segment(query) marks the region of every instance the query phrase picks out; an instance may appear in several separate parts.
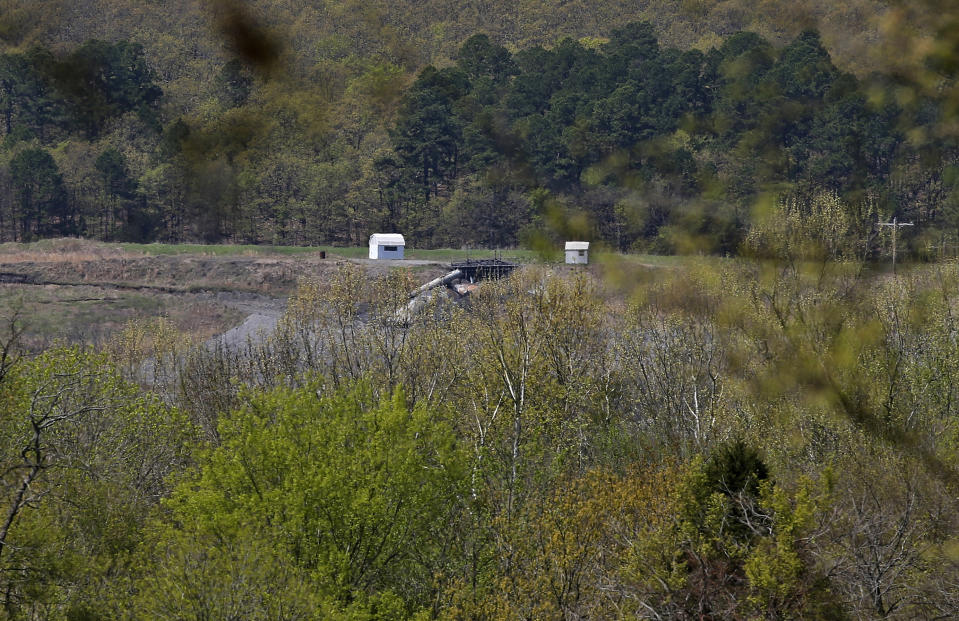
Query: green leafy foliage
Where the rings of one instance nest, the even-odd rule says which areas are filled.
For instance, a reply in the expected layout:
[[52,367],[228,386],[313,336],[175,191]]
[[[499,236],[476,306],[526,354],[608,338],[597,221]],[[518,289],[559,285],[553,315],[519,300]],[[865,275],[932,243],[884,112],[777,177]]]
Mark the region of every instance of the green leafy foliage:
[[[200,459],[198,478],[182,482],[168,504],[171,519],[158,527],[156,545],[169,553],[141,578],[152,593],[162,592],[164,584],[212,580],[228,566],[239,563],[239,572],[252,572],[241,592],[193,590],[183,595],[189,610],[227,610],[248,600],[246,613],[263,619],[285,606],[326,606],[352,618],[394,619],[396,607],[405,615],[429,606],[434,595],[431,575],[441,567],[447,551],[442,529],[457,507],[465,472],[460,452],[445,421],[424,408],[407,409],[402,391],[377,404],[363,385],[321,397],[322,384],[316,382],[295,390],[279,390],[245,399],[248,405],[220,421],[219,444]],[[271,596],[256,580],[275,575],[290,590]],[[224,555],[197,556],[196,541],[212,544]],[[178,614],[175,609],[156,610],[163,617]]]
[[[954,14],[945,10],[913,74],[869,75],[853,50],[867,37],[837,36],[835,22],[873,33],[874,4],[815,5],[822,35],[814,32],[806,2],[556,3],[462,4],[333,2],[314,6],[216,3],[212,17],[229,38],[224,48],[201,35],[199,13],[103,1],[111,32],[60,34],[18,9],[0,14],[0,37],[11,44],[0,59],[0,237],[21,239],[68,233],[135,239],[357,244],[378,227],[401,228],[418,245],[553,243],[569,234],[603,240],[620,249],[736,254],[655,267],[612,261],[575,274],[530,267],[461,299],[440,291],[416,313],[404,312],[417,276],[401,271],[371,278],[351,264],[324,281],[303,283],[274,335],[239,352],[152,343],[173,371],[144,388],[123,379],[105,356],[59,347],[30,360],[16,354],[16,320],[0,341],[0,616],[7,618],[252,619],[603,618],[752,619],[953,618],[959,614],[956,493],[959,469],[955,269],[947,260],[886,273],[874,260],[883,243],[872,223],[888,214],[947,231],[956,227]],[[132,353],[123,368],[136,381],[144,368]],[[174,25],[154,37],[157,18]]]
[[181,415],[122,380],[104,356],[76,348],[50,350],[38,357],[10,368],[0,385],[0,512],[0,582],[4,596],[0,603],[7,618],[22,618],[66,608],[106,612],[105,596],[113,593],[114,581],[126,574],[150,510],[169,492],[167,477],[185,466],[190,427]]
[[134,113],[149,127],[156,127],[156,110],[162,91],[154,82],[155,76],[144,58],[142,45],[123,41],[111,43],[92,39],[44,69],[48,72],[55,88],[70,112],[77,127],[90,138],[95,138],[103,131],[108,120],[130,112]]
[[[856,205],[867,201],[918,223],[947,223],[951,211],[925,208],[905,196],[931,196],[953,155],[949,143],[907,141],[906,135],[928,134],[937,122],[932,97],[923,113],[902,106],[889,76],[856,77],[837,68],[822,36],[810,29],[775,44],[751,31],[712,39],[710,48],[682,50],[662,45],[663,29],[650,22],[611,22],[607,38],[559,38],[548,45],[505,47],[496,36],[472,33],[443,61],[413,72],[402,49],[382,57],[349,56],[335,36],[322,41],[329,58],[295,57],[283,71],[273,55],[269,70],[260,71],[241,58],[202,61],[203,75],[178,82],[153,47],[125,40],[109,43],[94,39],[56,55],[42,47],[3,55],[0,106],[8,149],[26,141],[51,151],[63,171],[67,210],[77,221],[36,235],[73,233],[107,239],[302,244],[359,244],[375,229],[401,230],[419,247],[483,244],[514,246],[536,234],[555,243],[575,227],[579,237],[603,239],[619,249],[736,253],[750,222],[751,209],[767,194],[791,190],[801,198],[832,190]],[[126,167],[123,191],[111,180],[102,205],[90,200],[92,162],[78,162],[73,152],[84,149],[97,155],[120,153]],[[11,205],[0,204],[0,236],[26,240]],[[943,157],[923,175],[911,174],[932,147]],[[254,13],[223,10],[261,34]],[[464,201],[465,187],[480,191],[475,208]],[[539,206],[546,191],[554,208],[548,217]],[[501,206],[490,218],[489,200]]]
[[[954,325],[955,275],[941,265],[913,266],[895,275],[863,270],[855,246],[825,246],[822,225],[843,233],[851,224],[836,196],[822,195],[815,205],[780,203],[786,225],[757,227],[757,259],[685,261],[662,269],[609,263],[605,277],[538,266],[517,271],[506,281],[486,282],[461,306],[439,291],[418,313],[405,310],[416,279],[402,270],[369,279],[358,264],[345,265],[326,280],[303,283],[274,336],[236,351],[178,346],[157,330],[148,349],[166,368],[144,383],[179,405],[182,415],[121,379],[105,358],[78,350],[54,350],[32,360],[13,357],[1,380],[4,515],[10,518],[0,556],[8,616],[202,619],[216,617],[390,619],[602,616],[612,609],[623,617],[816,619],[948,617],[957,611],[954,494],[957,448]],[[129,376],[140,379],[139,344],[115,350]],[[791,214],[806,209],[809,226]]]

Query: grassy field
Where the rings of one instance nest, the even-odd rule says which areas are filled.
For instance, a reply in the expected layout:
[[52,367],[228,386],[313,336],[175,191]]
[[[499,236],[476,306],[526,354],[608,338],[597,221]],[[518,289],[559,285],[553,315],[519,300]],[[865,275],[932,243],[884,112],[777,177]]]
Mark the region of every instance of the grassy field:
[[144,292],[119,291],[95,286],[21,286],[0,284],[0,319],[5,319],[17,311],[25,331],[22,344],[30,351],[39,351],[57,342],[103,343],[130,321],[166,317],[179,330],[201,340],[228,329],[243,319],[244,314],[207,296],[195,295],[175,295]]
[[[127,322],[164,316],[179,329],[201,340],[225,330],[256,309],[235,296],[258,296],[268,299],[281,299],[292,292],[301,278],[325,279],[327,274],[337,269],[337,260],[367,259],[367,248],[228,245],[106,243],[74,239],[55,239],[26,244],[0,243],[0,271],[6,278],[22,276],[27,284],[0,284],[0,321],[19,308],[28,328],[27,339],[30,349],[40,349],[56,339],[74,342],[104,342]],[[404,266],[423,283],[446,270],[443,264],[468,258],[480,259],[497,256],[525,263],[561,265],[563,254],[559,249],[548,255],[529,250],[505,250],[407,249],[408,263],[363,261],[363,269],[373,276]],[[646,282],[652,268],[673,268],[697,260],[689,258],[592,251],[590,270],[611,280],[616,291],[628,292]],[[320,251],[326,250],[328,261],[317,260]],[[581,270],[571,265],[562,270]]]
[[[18,243],[0,243],[0,256],[28,253],[33,254],[59,254],[88,252],[98,254],[110,253],[161,256],[195,255],[213,257],[243,256],[247,257],[268,256],[312,257],[324,250],[329,258],[363,259],[368,257],[368,247],[242,245],[220,244],[166,244],[108,243],[69,239],[53,239],[24,244]],[[446,262],[462,260],[468,258],[483,259],[497,256],[526,263],[562,263],[564,253],[559,249],[547,253],[526,249],[488,250],[482,249],[420,249],[407,247],[405,255],[407,259]],[[679,265],[683,257],[639,254],[626,254],[593,250],[590,257],[597,262],[621,259],[633,263],[665,267]]]
[[[311,246],[307,247],[292,246],[240,245],[158,244],[133,244],[122,243],[113,245],[122,250],[150,255],[171,255],[194,254],[213,256],[244,256],[277,255],[291,256],[304,255],[316,255],[323,251],[330,257],[339,257],[353,259],[368,258],[368,247]],[[500,255],[506,258],[516,258],[526,261],[540,260],[540,254],[533,251],[517,249],[504,251],[444,249],[423,249],[407,248],[405,255],[407,259],[420,260],[433,260],[445,262],[465,258],[489,258]],[[557,252],[554,260],[561,258],[561,253]]]
[[[368,247],[313,246],[309,247],[283,246],[173,244],[111,244],[124,251],[152,255],[174,255],[195,254],[209,256],[260,256],[279,255],[290,256],[317,255],[323,250],[332,258],[362,259],[368,257]],[[488,250],[484,249],[455,249],[451,248],[431,249],[406,248],[405,258],[413,260],[427,260],[441,262],[459,261],[467,258],[480,259],[499,257],[508,260],[516,260],[526,263],[562,263],[564,254],[560,249],[549,253],[526,249]],[[675,256],[639,254],[627,254],[603,251],[593,251],[592,255],[595,261],[604,261],[620,259],[635,263],[667,267],[678,265],[684,258]]]
[[[302,247],[284,246],[218,245],[201,245],[185,244],[179,245],[157,244],[114,244],[124,250],[152,255],[200,254],[212,256],[251,255],[315,255],[324,250],[329,257],[360,259],[368,257],[368,247],[345,247],[323,246]],[[429,260],[441,262],[459,261],[467,258],[482,259],[498,257],[528,263],[559,263],[563,261],[563,253],[560,249],[549,253],[526,249],[489,250],[483,249],[455,249],[451,248],[431,249],[406,248],[405,258],[413,260]],[[682,257],[672,256],[593,251],[592,256],[597,260],[612,260],[618,257],[631,262],[661,266],[673,266],[682,261]]]
[[[149,244],[123,243],[112,244],[126,252],[139,253],[154,256],[191,254],[209,256],[258,256],[279,255],[288,256],[317,254],[320,250],[325,250],[329,253],[332,249],[325,247],[268,246],[264,245],[170,244],[153,243]],[[348,256],[353,256],[352,249],[343,249],[352,252]]]

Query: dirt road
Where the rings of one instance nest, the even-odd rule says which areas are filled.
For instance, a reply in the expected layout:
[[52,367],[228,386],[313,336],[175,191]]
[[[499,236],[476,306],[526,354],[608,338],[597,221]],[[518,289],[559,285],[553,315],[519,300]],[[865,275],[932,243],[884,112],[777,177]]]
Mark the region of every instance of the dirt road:
[[286,308],[287,298],[279,298],[253,294],[231,293],[214,294],[215,301],[243,313],[245,317],[241,323],[220,334],[208,339],[206,343],[208,347],[221,347],[228,350],[237,350],[246,346],[248,342],[261,342],[273,333]]

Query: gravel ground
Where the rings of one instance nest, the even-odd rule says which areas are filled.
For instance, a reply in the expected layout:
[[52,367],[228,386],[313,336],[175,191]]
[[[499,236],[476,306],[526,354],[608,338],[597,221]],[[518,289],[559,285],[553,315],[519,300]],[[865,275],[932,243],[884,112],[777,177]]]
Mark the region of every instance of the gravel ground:
[[213,337],[207,341],[207,347],[219,346],[229,350],[235,350],[244,347],[249,341],[260,342],[269,337],[275,330],[277,325],[285,310],[287,302],[286,298],[277,298],[253,294],[227,293],[219,293],[213,295],[217,302],[225,305],[247,314],[244,321],[223,333]]

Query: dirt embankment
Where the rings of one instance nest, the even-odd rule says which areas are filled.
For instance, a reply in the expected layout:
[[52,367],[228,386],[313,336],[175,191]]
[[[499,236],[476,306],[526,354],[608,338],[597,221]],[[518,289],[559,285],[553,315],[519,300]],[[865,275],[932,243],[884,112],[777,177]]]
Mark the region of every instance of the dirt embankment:
[[16,284],[50,285],[91,285],[123,289],[154,290],[168,293],[206,291],[236,291],[274,295],[285,295],[292,291],[299,279],[305,276],[317,276],[329,269],[326,264],[305,260],[176,256],[107,257],[88,260],[73,260],[59,261],[54,255],[45,260],[18,260],[12,263],[0,254],[0,282]]
[[[286,299],[303,279],[327,280],[347,259],[276,255],[260,256],[183,254],[154,256],[128,252],[119,247],[75,240],[63,240],[51,248],[39,249],[28,246],[0,251],[0,319],[17,307],[22,318],[27,318],[28,338],[37,349],[55,340],[103,342],[131,319],[165,316],[181,330],[202,341],[220,333],[226,342],[238,342],[261,333],[271,332],[286,307]],[[443,265],[428,261],[353,261],[373,278],[397,267],[409,267],[417,271],[416,279],[424,282],[445,269]]]
[[[151,256],[122,253],[99,253],[53,252],[35,253],[23,252],[6,254],[0,253],[0,283],[43,285],[90,285],[138,290],[151,289],[163,292],[231,291],[280,296],[289,295],[303,278],[322,279],[346,260],[324,259],[317,257],[259,257],[176,255]],[[429,261],[389,261],[375,262],[355,259],[350,261],[359,264],[372,275],[378,275],[391,268],[403,266],[430,271],[428,266],[440,265]]]

